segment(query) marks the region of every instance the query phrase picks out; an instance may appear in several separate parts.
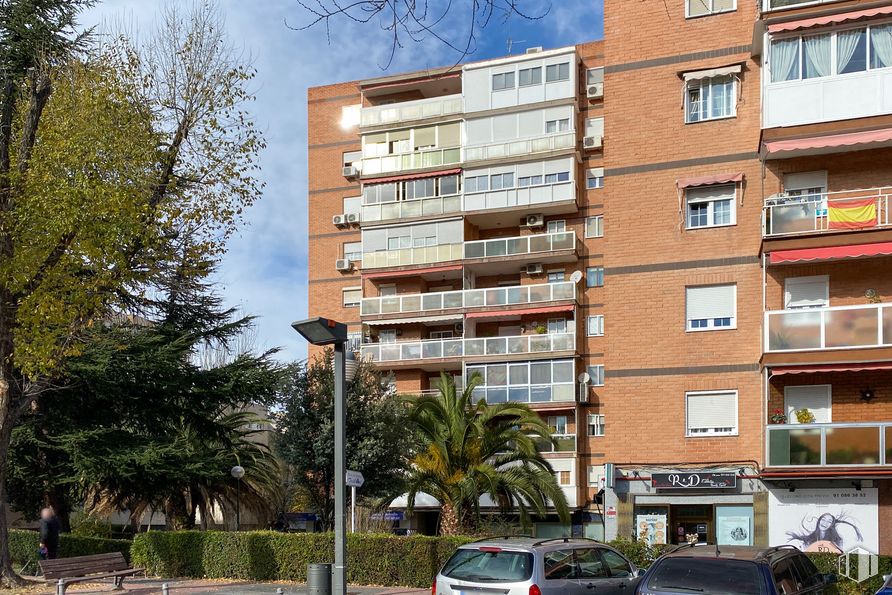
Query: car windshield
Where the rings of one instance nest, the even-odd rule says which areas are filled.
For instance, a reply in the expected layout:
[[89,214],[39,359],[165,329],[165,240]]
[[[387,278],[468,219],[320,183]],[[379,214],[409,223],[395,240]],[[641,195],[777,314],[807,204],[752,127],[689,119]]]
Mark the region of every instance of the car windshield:
[[533,557],[531,553],[525,552],[502,550],[498,548],[483,548],[481,549],[458,549],[443,568],[442,574],[447,577],[461,580],[481,582],[520,582],[528,580],[532,575]]
[[700,557],[665,558],[646,573],[648,590],[663,592],[682,593],[707,593],[713,595],[759,595],[763,593],[761,576],[756,564],[748,561],[704,558]]

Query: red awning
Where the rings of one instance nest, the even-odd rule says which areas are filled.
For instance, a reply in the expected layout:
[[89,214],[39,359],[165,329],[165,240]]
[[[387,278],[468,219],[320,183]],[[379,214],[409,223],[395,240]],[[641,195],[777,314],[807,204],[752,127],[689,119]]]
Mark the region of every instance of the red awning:
[[718,174],[706,176],[682,178],[677,180],[677,187],[681,189],[691,187],[721,184],[735,182],[740,182],[744,179],[744,175],[741,171],[737,173],[730,173]]
[[462,171],[460,168],[454,168],[452,169],[435,171],[433,172],[428,172],[385,177],[379,178],[373,178],[368,180],[364,180],[365,183],[370,185],[410,179],[419,179],[442,176],[458,174]]
[[880,362],[876,363],[846,364],[829,364],[805,366],[785,366],[771,369],[771,376],[794,374],[821,373],[840,372],[854,372],[892,369],[892,362]]
[[820,248],[785,250],[771,251],[769,260],[770,264],[784,264],[833,260],[851,258],[892,255],[892,242],[876,243]]
[[523,315],[542,314],[558,312],[573,311],[575,305],[566,305],[562,306],[552,306],[546,307],[501,311],[479,312],[467,314],[466,318],[482,318],[499,317]]
[[396,271],[391,271],[375,273],[362,273],[362,278],[372,279],[418,275],[441,272],[461,270],[463,265],[450,265],[448,266],[441,266],[409,269]]
[[884,143],[892,141],[892,128],[877,130],[831,135],[816,137],[764,142],[765,151],[771,156],[775,156],[779,154],[803,151],[847,147],[875,143]]
[[892,14],[892,6],[884,6],[875,8],[846,12],[830,15],[818,17],[785,22],[772,24],[768,26],[769,33],[777,33],[802,29],[825,25],[833,25],[871,17]]

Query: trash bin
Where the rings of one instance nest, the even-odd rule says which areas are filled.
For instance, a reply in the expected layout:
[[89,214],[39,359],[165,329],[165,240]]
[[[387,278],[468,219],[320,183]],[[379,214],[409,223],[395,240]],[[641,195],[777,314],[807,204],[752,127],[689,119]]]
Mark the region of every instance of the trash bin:
[[318,564],[309,564],[307,574],[307,595],[330,595],[332,587],[332,564],[324,563]]

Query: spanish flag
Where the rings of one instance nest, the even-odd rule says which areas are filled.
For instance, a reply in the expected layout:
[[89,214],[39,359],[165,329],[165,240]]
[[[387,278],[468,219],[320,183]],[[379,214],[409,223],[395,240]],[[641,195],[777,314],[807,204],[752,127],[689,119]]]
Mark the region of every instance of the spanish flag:
[[867,198],[869,199],[845,200],[828,201],[828,216],[830,229],[854,229],[872,227],[877,224],[876,198]]

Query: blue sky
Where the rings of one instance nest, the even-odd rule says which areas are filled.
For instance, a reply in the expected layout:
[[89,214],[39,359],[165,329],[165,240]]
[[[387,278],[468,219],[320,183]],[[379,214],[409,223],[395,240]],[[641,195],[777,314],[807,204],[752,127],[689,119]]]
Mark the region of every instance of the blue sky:
[[[408,44],[398,52],[387,72],[382,70],[388,59],[390,38],[374,23],[361,25],[344,20],[332,23],[330,47],[323,26],[306,31],[291,31],[285,22],[297,26],[307,22],[308,14],[293,0],[219,0],[233,43],[251,57],[258,74],[255,85],[257,100],[250,108],[266,135],[269,147],[261,154],[262,177],[266,184],[264,195],[247,213],[248,224],[231,240],[218,275],[221,290],[228,303],[258,317],[259,348],[282,346],[282,359],[305,358],[306,347],[289,325],[291,321],[307,316],[306,266],[308,253],[306,230],[307,154],[306,91],[308,87],[454,63],[459,57],[434,39]],[[539,14],[551,5],[544,19],[532,22],[515,17],[505,22],[496,18],[480,33],[477,51],[468,59],[473,60],[506,55],[508,38],[514,39],[513,54],[532,46],[557,47],[602,38],[602,0],[521,0],[520,7],[529,14]],[[156,11],[168,1],[186,4],[187,0],[105,0],[83,15],[82,25],[123,22],[129,30],[146,31],[154,27]],[[471,0],[454,0],[455,9],[466,12]],[[449,22],[457,32],[462,21],[457,13]],[[446,0],[430,0],[433,6]]]

